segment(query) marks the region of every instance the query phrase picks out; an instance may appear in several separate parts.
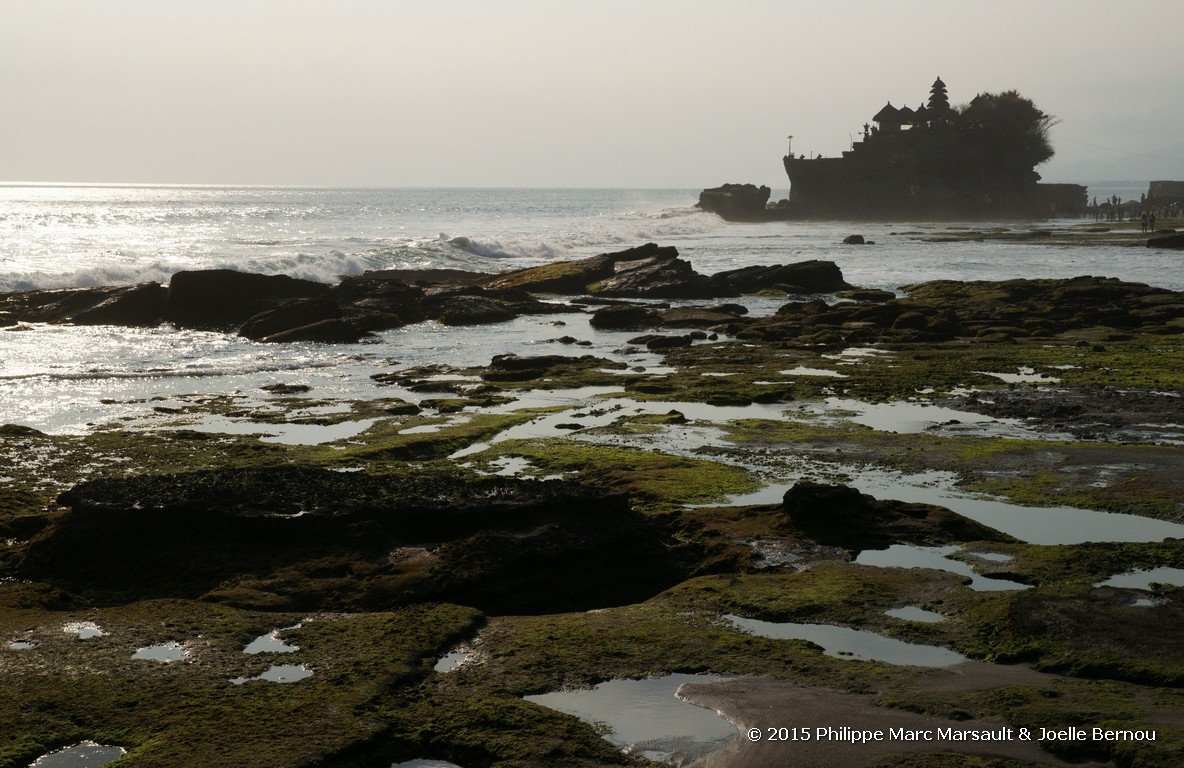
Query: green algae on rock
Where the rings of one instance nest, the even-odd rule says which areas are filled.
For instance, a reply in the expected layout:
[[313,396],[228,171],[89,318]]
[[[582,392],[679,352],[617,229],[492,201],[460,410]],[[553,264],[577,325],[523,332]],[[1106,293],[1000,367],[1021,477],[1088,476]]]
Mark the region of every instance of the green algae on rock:
[[[1063,727],[1084,721],[1158,730],[1155,744],[1048,745],[1050,754],[1136,765],[1175,765],[1184,751],[1184,667],[1177,641],[1184,618],[1179,586],[1132,590],[1098,584],[1135,568],[1184,567],[1180,540],[1040,546],[1021,543],[938,509],[838,490],[831,501],[727,507],[730,498],[768,487],[775,496],[803,477],[851,480],[870,474],[942,472],[940,483],[1032,505],[1064,505],[1181,520],[1179,420],[1184,348],[1178,295],[1101,279],[917,285],[906,298],[853,293],[845,303],[793,302],[778,316],[730,322],[719,340],[663,349],[660,373],[627,370],[606,358],[504,358],[465,371],[438,366],[388,371],[374,381],[418,394],[347,401],[295,392],[178,397],[147,420],[96,426],[86,435],[53,435],[16,427],[0,428],[0,685],[18,694],[0,703],[0,765],[21,766],[54,747],[89,737],[128,747],[128,765],[365,765],[429,756],[475,766],[641,765],[643,758],[622,754],[587,724],[521,700],[520,696],[617,678],[714,671],[875,697],[876,705],[952,719],[991,718],[1021,727]],[[726,615],[867,629],[902,641],[946,647],[980,662],[956,673],[831,658],[809,642],[747,636],[724,621]],[[947,557],[1028,589],[984,593],[956,572],[851,563],[852,551],[903,543],[957,546]],[[509,400],[523,391],[595,386],[654,404],[635,414],[606,400],[586,407],[598,420],[565,415],[575,405],[511,410]],[[285,685],[252,680],[275,660],[241,652],[252,637],[300,623],[285,633],[312,677]],[[258,434],[216,434],[215,424],[323,426],[363,421],[364,430],[319,444],[276,443]],[[502,503],[533,481],[480,480],[479,472],[519,468],[524,475],[560,475],[581,485],[524,508]],[[894,432],[857,423],[866,403],[958,413]],[[514,427],[561,412],[580,432],[496,441]],[[190,655],[169,665],[133,661],[136,647],[178,642]],[[434,660],[463,640],[475,659],[447,676],[431,672]],[[977,756],[884,757],[897,766],[976,765]],[[168,536],[168,518],[196,511],[226,525],[190,526],[184,539]],[[884,611],[910,604],[948,617],[937,623],[899,621]],[[714,411],[710,421],[685,403],[788,404]],[[82,641],[61,628],[92,620],[108,634]],[[464,512],[447,488],[495,501]],[[677,322],[722,319],[696,308]]]

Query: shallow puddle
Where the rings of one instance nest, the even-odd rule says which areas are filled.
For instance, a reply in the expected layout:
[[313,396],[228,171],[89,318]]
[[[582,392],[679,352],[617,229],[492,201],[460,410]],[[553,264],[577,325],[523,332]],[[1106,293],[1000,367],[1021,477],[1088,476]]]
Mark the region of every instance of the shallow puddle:
[[809,376],[818,377],[847,378],[847,375],[833,370],[799,366],[792,369],[779,371],[780,375],[791,376]]
[[[863,467],[848,467],[801,462],[792,464],[786,473],[792,476],[809,477],[821,469],[824,475],[843,469],[850,476],[849,485],[880,500],[895,500],[941,506],[1028,543],[1045,545],[1076,544],[1088,542],[1156,542],[1171,538],[1184,538],[1184,524],[1176,523],[1143,516],[1067,507],[1027,507],[998,500],[961,494],[952,488],[958,477],[952,473],[935,471],[911,475]],[[770,484],[754,492],[728,496],[726,504],[734,506],[780,504],[786,491],[794,484],[790,481]],[[1010,556],[1001,553],[973,552],[974,557],[995,562],[1006,562]]]
[[274,665],[256,677],[241,677],[229,679],[233,684],[238,685],[257,680],[262,680],[279,683],[290,683],[305,679],[313,675],[313,671],[302,665]]
[[1001,563],[1010,562],[1014,559],[1011,555],[1003,553],[982,552],[972,551],[968,551],[964,554],[991,562],[996,562]]
[[139,648],[131,657],[136,660],[149,660],[167,663],[177,661],[182,661],[188,658],[188,651],[179,643],[172,642]]
[[1016,373],[1003,373],[984,371],[976,371],[980,374],[996,378],[1006,383],[1059,383],[1060,379],[1055,377],[1036,373],[1035,369],[1025,366],[1019,368]]
[[686,683],[715,681],[722,678],[712,675],[673,674],[665,677],[640,680],[617,679],[600,684],[594,688],[526,696],[526,700],[575,716],[586,722],[610,729],[605,737],[625,751],[668,762],[705,754],[719,747],[724,741],[737,735],[737,728],[715,712],[686,702],[677,696],[678,689]]
[[844,349],[840,352],[831,354],[831,353],[821,355],[823,358],[841,361],[847,364],[854,364],[856,361],[868,359],[883,355],[892,355],[893,353],[888,350],[869,347],[852,347]]
[[532,468],[533,464],[530,460],[524,457],[511,456],[507,456],[496,459],[490,463],[491,468],[495,468],[489,474],[500,476],[515,476],[523,473]]
[[169,427],[165,429],[183,429],[218,434],[241,435],[257,435],[261,441],[289,445],[318,445],[354,437],[368,429],[378,420],[372,419],[349,421],[328,425],[281,423],[276,424],[236,420],[226,417],[208,416],[198,422],[175,428]]
[[1168,567],[1159,567],[1154,569],[1138,570],[1113,576],[1106,580],[1095,585],[1099,587],[1112,587],[1150,591],[1153,583],[1162,584],[1179,587],[1184,587],[1184,569]]
[[874,404],[856,400],[831,397],[822,404],[811,407],[821,418],[855,423],[883,432],[909,434],[939,431],[963,433],[972,432],[977,435],[1037,439],[1073,439],[1072,436],[1039,433],[1027,427],[1023,421],[1017,419],[995,418],[967,411],[961,411],[924,402],[898,401]]
[[29,768],[97,768],[120,759],[127,751],[120,747],[100,745],[94,742],[88,741],[49,753],[39,758]]
[[413,760],[392,764],[391,768],[462,768],[454,763],[440,760],[424,759],[415,759]]
[[443,673],[450,672],[465,664],[468,661],[472,654],[466,651],[455,651],[444,655],[438,660],[434,666],[434,671]]
[[11,641],[7,647],[11,650],[28,650],[36,647],[34,643],[27,641]]
[[[745,418],[784,419],[784,406],[759,404],[744,406],[720,406],[684,401],[661,401],[647,402],[624,398],[596,399],[620,391],[607,388],[584,388],[583,390],[549,391],[545,393],[553,396],[551,400],[539,402],[535,397],[522,399],[509,406],[500,406],[487,412],[510,413],[529,407],[562,404],[571,406],[569,410],[545,414],[523,424],[508,428],[487,441],[476,443],[453,453],[449,458],[456,459],[482,452],[493,445],[507,440],[547,438],[569,433],[573,424],[583,429],[609,426],[621,418],[645,415],[664,415],[676,410],[689,420],[718,423]],[[675,431],[662,433],[664,442],[677,436]],[[666,451],[678,450],[678,445],[663,444]],[[703,445],[687,441],[687,450]],[[692,428],[680,424],[677,434]],[[575,397],[577,392],[583,392],[583,398]]]
[[916,606],[904,606],[902,607],[886,610],[885,614],[891,617],[907,621],[911,621],[927,623],[938,623],[946,620],[946,616],[939,613],[923,609]]
[[731,615],[726,617],[737,629],[766,638],[807,640],[823,647],[826,655],[843,659],[879,661],[892,664],[931,667],[951,666],[968,660],[963,655],[945,648],[909,643],[866,631],[831,625],[768,622]]
[[78,638],[83,640],[106,636],[108,633],[99,627],[96,623],[89,621],[83,622],[70,622],[64,625],[62,631],[68,634],[75,634]]
[[856,564],[880,567],[923,568],[944,571],[971,578],[970,588],[977,591],[996,591],[1029,589],[1030,585],[1008,580],[990,578],[980,575],[967,563],[948,557],[960,551],[958,546],[929,547],[897,544],[883,550],[863,550],[855,559]]
[[939,505],[1028,543],[1045,545],[1076,544],[1091,542],[1156,542],[1171,537],[1184,539],[1184,525],[1142,516],[1066,507],[1025,507],[991,499],[962,495],[947,488],[955,481],[954,475],[938,472],[903,477],[891,473],[865,469],[852,472],[852,486],[878,498]]
[[247,654],[272,653],[291,653],[299,650],[299,646],[286,644],[279,636],[280,631],[297,629],[300,625],[274,630],[267,634],[261,635],[246,646],[243,652]]

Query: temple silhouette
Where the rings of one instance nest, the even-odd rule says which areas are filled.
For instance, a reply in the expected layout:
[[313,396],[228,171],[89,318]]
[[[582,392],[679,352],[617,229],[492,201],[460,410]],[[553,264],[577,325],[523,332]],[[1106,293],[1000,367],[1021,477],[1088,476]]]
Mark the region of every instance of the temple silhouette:
[[1080,214],[1086,206],[1086,187],[1073,184],[1041,184],[1035,167],[1053,155],[1046,131],[1055,121],[1013,90],[1000,94],[978,94],[966,107],[951,107],[946,85],[939,76],[930,88],[928,100],[915,108],[886,104],[863,127],[862,137],[838,158],[785,155],[784,164],[790,183],[789,206],[795,216],[847,218],[1036,218]]

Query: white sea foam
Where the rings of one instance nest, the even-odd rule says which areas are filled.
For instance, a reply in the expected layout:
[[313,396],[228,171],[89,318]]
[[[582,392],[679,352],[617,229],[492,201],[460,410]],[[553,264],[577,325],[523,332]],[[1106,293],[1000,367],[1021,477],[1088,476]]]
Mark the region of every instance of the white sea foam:
[[555,190],[348,190],[276,188],[0,186],[0,291],[165,281],[173,272],[188,269],[230,268],[267,274],[283,273],[328,283],[370,269],[448,267],[485,271],[534,265],[583,253],[700,234],[721,226],[718,218],[694,211],[691,191]]

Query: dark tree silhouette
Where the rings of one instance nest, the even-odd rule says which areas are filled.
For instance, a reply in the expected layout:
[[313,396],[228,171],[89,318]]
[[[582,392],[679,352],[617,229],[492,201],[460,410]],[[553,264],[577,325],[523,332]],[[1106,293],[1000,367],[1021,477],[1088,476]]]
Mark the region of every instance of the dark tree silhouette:
[[1008,158],[1009,164],[1030,168],[1049,160],[1054,154],[1047,132],[1060,121],[1036,107],[1034,103],[1013,90],[996,94],[988,93],[980,94],[968,105],[960,110],[959,121],[964,127],[981,132],[974,142],[990,148],[989,155]]

